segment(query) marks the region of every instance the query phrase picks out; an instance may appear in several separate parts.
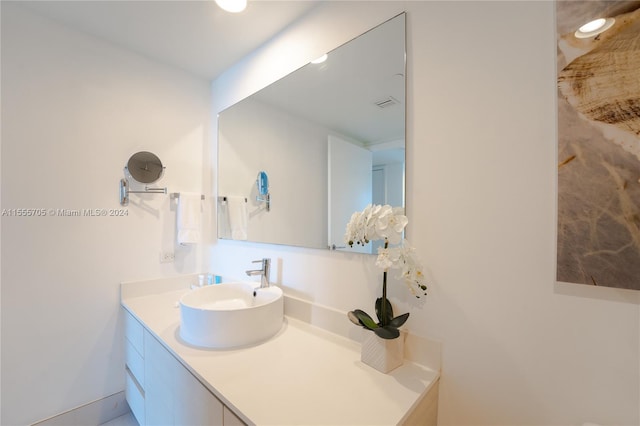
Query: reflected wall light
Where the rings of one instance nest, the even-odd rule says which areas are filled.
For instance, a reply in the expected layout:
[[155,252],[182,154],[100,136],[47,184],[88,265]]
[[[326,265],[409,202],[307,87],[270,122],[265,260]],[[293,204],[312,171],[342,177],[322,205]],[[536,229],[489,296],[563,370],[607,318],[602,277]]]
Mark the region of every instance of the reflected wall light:
[[242,11],[246,9],[247,4],[247,0],[215,0],[216,4],[225,11],[233,13],[237,13]]
[[312,64],[320,64],[326,61],[329,55],[325,54],[319,57],[314,60],[311,61]]

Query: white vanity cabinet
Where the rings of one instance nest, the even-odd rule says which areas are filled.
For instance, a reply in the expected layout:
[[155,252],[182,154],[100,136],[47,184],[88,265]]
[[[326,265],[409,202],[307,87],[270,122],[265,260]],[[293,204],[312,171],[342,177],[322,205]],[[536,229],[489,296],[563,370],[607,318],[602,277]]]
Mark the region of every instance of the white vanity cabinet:
[[[360,343],[291,316],[286,316],[286,324],[276,336],[260,344],[231,350],[200,350],[186,345],[179,339],[180,313],[175,304],[190,288],[183,278],[122,284],[122,306],[126,316],[127,384],[126,395],[132,410],[141,425],[241,425],[245,424],[298,425],[311,423],[327,425],[375,424],[417,426],[436,426],[437,422],[439,371],[409,360],[388,374],[383,374],[364,365],[360,360]],[[426,359],[440,355],[414,335],[409,346],[414,354]],[[333,321],[333,312],[324,317]],[[335,321],[348,321],[342,315]],[[290,312],[297,313],[295,305]]]
[[130,314],[125,310],[125,324],[126,372],[127,376],[126,387],[126,397],[133,413],[140,425],[240,425],[244,424],[226,407]]

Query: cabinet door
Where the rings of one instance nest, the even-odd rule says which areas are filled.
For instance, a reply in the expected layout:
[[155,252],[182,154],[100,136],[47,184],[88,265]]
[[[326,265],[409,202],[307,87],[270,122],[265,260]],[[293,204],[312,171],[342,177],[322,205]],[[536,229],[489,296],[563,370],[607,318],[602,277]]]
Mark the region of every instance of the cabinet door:
[[176,372],[176,390],[174,412],[175,425],[195,426],[210,425],[223,425],[223,406],[220,401],[184,367],[180,365]]
[[147,425],[173,425],[174,409],[174,390],[176,361],[170,353],[150,334],[145,329],[144,341],[145,359],[145,416]]
[[145,402],[146,424],[166,426],[170,425],[183,426],[223,425],[223,404],[202,384],[165,348],[150,334],[145,331]]

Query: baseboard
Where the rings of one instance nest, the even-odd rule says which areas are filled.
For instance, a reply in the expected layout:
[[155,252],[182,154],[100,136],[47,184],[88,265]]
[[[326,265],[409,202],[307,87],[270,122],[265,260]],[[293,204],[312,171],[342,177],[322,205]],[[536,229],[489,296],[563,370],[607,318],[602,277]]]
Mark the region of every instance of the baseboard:
[[129,407],[125,399],[125,392],[122,391],[92,402],[60,414],[33,424],[32,426],[88,426],[93,425],[97,426],[110,421],[116,418],[126,414],[130,411]]

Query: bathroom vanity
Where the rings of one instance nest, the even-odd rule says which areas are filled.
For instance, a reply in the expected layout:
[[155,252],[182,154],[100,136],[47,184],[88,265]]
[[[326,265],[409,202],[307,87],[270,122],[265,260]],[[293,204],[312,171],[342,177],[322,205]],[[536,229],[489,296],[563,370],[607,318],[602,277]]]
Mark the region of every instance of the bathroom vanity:
[[297,319],[293,308],[288,312],[285,300],[285,318],[282,328],[275,336],[260,344],[233,349],[205,349],[192,346],[180,339],[180,317],[178,301],[189,289],[192,277],[175,278],[122,284],[122,304],[125,328],[126,372],[126,397],[139,424],[212,425],[268,424],[287,425],[315,424],[328,425],[384,425],[405,424],[436,425],[439,372],[408,360],[400,367],[388,374],[378,372],[360,361],[360,343]]

